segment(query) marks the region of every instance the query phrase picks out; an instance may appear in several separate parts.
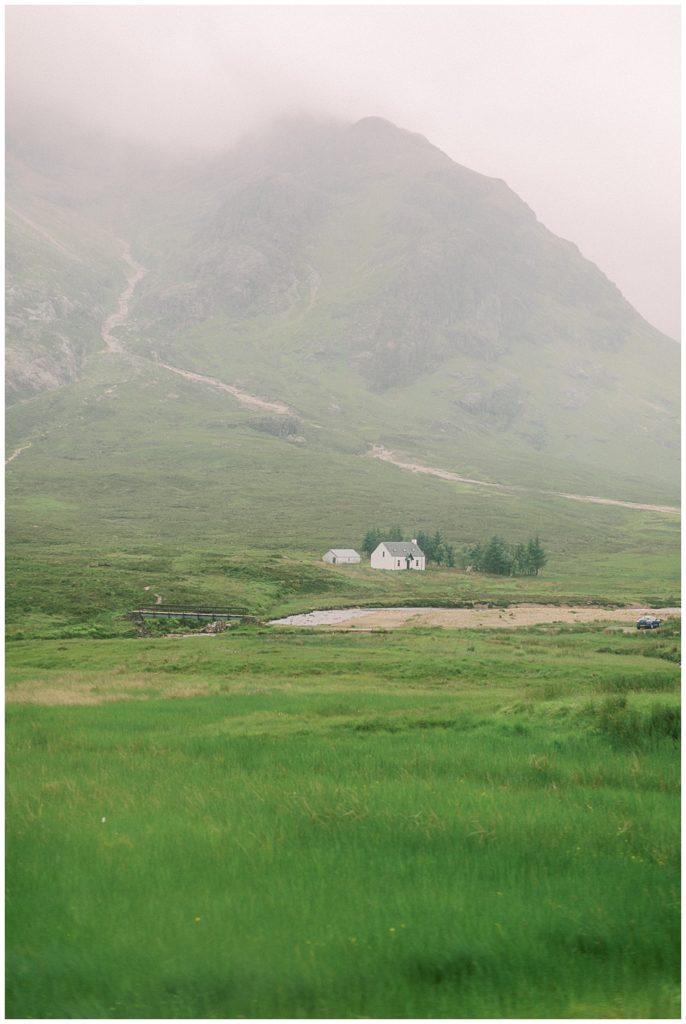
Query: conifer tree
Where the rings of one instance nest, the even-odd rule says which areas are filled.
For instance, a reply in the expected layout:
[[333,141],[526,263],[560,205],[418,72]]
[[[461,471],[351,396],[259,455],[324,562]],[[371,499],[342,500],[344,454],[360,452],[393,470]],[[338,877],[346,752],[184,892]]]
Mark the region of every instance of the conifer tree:
[[538,536],[529,540],[527,547],[527,558],[530,575],[537,575],[547,562],[547,555],[542,545]]
[[483,559],[483,571],[491,574],[500,575],[509,575],[512,570],[512,558],[503,539],[494,534],[489,542],[484,552]]
[[361,547],[363,552],[369,555],[371,555],[382,539],[381,532],[378,528],[374,527],[369,529],[365,535]]

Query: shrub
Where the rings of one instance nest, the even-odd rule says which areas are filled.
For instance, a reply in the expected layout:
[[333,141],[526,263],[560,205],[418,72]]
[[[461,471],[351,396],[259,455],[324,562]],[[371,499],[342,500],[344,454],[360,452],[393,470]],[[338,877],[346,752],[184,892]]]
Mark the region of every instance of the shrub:
[[649,746],[664,739],[675,743],[680,743],[680,712],[677,706],[656,703],[644,712],[630,705],[625,696],[607,698],[599,705],[592,705],[590,710],[597,729],[608,737],[615,745],[636,748]]

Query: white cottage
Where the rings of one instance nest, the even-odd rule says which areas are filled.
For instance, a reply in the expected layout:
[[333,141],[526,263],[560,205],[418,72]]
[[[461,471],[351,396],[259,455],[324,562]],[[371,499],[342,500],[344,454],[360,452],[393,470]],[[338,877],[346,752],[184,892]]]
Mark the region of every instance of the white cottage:
[[353,549],[331,549],[323,555],[323,561],[332,564],[355,564],[360,563],[361,559],[360,555]]
[[371,568],[376,569],[399,570],[409,569],[418,570],[424,570],[426,566],[426,560],[423,551],[418,547],[416,538],[409,542],[400,542],[392,541],[380,543],[371,555]]

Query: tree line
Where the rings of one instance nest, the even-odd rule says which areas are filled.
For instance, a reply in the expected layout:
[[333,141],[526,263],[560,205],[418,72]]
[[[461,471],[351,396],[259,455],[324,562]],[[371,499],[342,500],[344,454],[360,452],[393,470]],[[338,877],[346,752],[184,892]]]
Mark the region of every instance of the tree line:
[[467,566],[477,571],[497,575],[537,575],[547,562],[547,555],[538,536],[531,538],[525,543],[510,544],[498,536],[493,536],[486,544],[479,543],[467,549],[466,558]]
[[[538,536],[532,537],[525,543],[508,543],[502,537],[495,535],[490,540],[466,548],[460,562],[468,568],[484,573],[498,575],[537,575],[547,562],[547,554]],[[456,554],[454,546],[444,540],[439,530],[431,535],[420,530],[416,532],[416,542],[425,555],[427,562],[454,568],[456,562]],[[367,531],[361,545],[362,552],[370,556],[380,542],[409,540],[399,526],[383,529],[374,526]]]

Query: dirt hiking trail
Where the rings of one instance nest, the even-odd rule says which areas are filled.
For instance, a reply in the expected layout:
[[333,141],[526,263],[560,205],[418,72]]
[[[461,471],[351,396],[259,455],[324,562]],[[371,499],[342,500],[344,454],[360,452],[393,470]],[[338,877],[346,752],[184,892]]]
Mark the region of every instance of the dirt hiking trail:
[[[101,336],[109,352],[130,356],[121,340],[111,333],[117,328],[125,325],[128,321],[131,300],[138,284],[149,271],[132,257],[129,244],[121,242],[120,256],[127,265],[126,285],[119,297],[117,309],[106,318],[101,327]],[[204,375],[157,360],[153,360],[154,364],[161,367],[190,381],[228,393],[243,404],[256,409],[284,415],[291,413],[290,409],[285,403],[263,399],[216,378]]]
[[279,402],[272,402],[248,393],[234,386],[215,378],[203,375],[158,361],[158,365],[188,380],[202,384],[209,387],[227,392],[243,404],[250,407],[284,415],[288,414],[292,411],[286,404]]
[[5,461],[5,465],[7,465],[19,456],[22,452],[26,450],[32,446],[32,442],[28,442],[28,443],[20,447],[16,448],[12,454]]
[[403,470],[434,476],[442,479],[512,492],[525,492],[563,498],[580,502],[616,506],[635,510],[650,511],[680,516],[680,509],[674,506],[650,504],[586,495],[581,495],[491,482],[465,477],[444,469],[425,466],[417,463],[404,461],[383,446],[372,445],[369,454],[370,456],[389,463]]
[[137,285],[147,273],[147,269],[137,262],[132,256],[128,244],[122,242],[121,255],[123,261],[127,264],[126,285],[119,297],[117,310],[106,318],[101,327],[101,336],[109,351],[117,353],[124,353],[125,349],[120,340],[111,333],[114,329],[125,324],[128,319],[130,303]]

